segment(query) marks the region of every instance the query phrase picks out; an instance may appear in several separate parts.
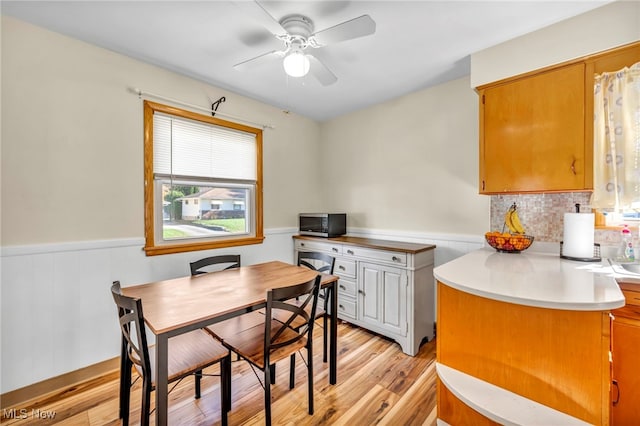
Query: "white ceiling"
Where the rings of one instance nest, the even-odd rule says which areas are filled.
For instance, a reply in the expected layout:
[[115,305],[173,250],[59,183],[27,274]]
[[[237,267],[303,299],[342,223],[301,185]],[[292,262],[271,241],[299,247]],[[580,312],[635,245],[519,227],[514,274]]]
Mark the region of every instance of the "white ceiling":
[[232,65],[267,52],[282,49],[282,43],[232,1],[1,1],[2,13],[174,71],[299,114],[322,121],[421,89],[468,75],[470,54],[601,6],[609,2],[594,0],[564,1],[448,1],[261,1],[263,8],[277,20],[294,12],[310,17],[318,31],[367,13],[376,23],[376,33],[372,35],[312,50],[339,79],[331,86],[322,86],[309,74],[302,78],[287,78],[279,60],[249,71],[237,71]]

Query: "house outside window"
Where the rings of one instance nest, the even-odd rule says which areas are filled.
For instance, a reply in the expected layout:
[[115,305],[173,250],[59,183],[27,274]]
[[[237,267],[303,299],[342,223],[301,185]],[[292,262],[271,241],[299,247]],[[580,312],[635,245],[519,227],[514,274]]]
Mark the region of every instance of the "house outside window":
[[192,112],[151,102],[144,101],[145,215],[145,250],[148,255],[164,254],[261,243],[263,239],[262,218],[262,130]]

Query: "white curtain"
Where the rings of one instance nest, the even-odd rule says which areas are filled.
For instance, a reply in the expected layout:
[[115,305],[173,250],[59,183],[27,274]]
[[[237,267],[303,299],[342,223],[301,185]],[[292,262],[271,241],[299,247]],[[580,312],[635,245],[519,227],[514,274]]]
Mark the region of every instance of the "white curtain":
[[594,189],[591,202],[593,208],[617,211],[632,209],[640,210],[640,62],[630,67],[614,72],[609,72],[596,76],[594,90]]

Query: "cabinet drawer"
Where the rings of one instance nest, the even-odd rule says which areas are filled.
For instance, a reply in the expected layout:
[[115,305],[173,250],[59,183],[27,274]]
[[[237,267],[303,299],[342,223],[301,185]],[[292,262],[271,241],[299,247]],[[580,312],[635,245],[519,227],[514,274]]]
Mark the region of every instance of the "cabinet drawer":
[[622,317],[628,318],[640,321],[640,306],[631,304],[628,304],[623,307],[613,310],[612,313],[615,318]]
[[630,291],[625,290],[623,293],[625,297],[625,300],[627,305],[631,305],[640,306],[640,292]]
[[336,259],[334,267],[334,274],[339,276],[356,277],[356,260],[340,259]]
[[402,252],[396,252],[383,250],[379,250],[355,247],[345,246],[343,249],[343,255],[390,263],[401,265],[407,265],[407,254]]
[[309,240],[295,240],[295,246],[296,250],[301,251],[320,251],[327,252],[332,254],[337,255],[342,253],[342,245],[338,244],[334,244]]
[[355,298],[357,293],[357,286],[355,282],[347,280],[341,279],[337,283],[338,293],[339,298],[344,295]]
[[347,317],[355,319],[356,317],[356,306],[355,302],[346,298],[339,298],[338,303],[338,311],[337,313],[339,317]]

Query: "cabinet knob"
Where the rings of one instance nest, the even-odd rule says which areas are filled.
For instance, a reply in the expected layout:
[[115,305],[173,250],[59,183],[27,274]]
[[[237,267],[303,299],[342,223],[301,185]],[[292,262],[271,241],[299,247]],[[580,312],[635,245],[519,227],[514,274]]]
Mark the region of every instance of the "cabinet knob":
[[353,255],[355,253],[351,250],[347,250],[347,254]]
[[343,265],[339,265],[338,268],[338,269],[343,270],[345,270],[345,267]]
[[304,243],[300,243],[300,246],[303,247],[306,245]]
[[364,291],[359,289],[358,292],[360,294],[365,295],[365,292]]
[[339,288],[342,290],[346,290],[346,287],[343,285],[339,285]]
[[345,310],[344,306],[341,304],[339,304],[339,309],[341,310]]
[[392,261],[396,262],[400,261],[400,258],[395,256],[393,256],[392,259]]
[[334,247],[332,247],[332,251],[334,252],[338,252],[338,249]]

